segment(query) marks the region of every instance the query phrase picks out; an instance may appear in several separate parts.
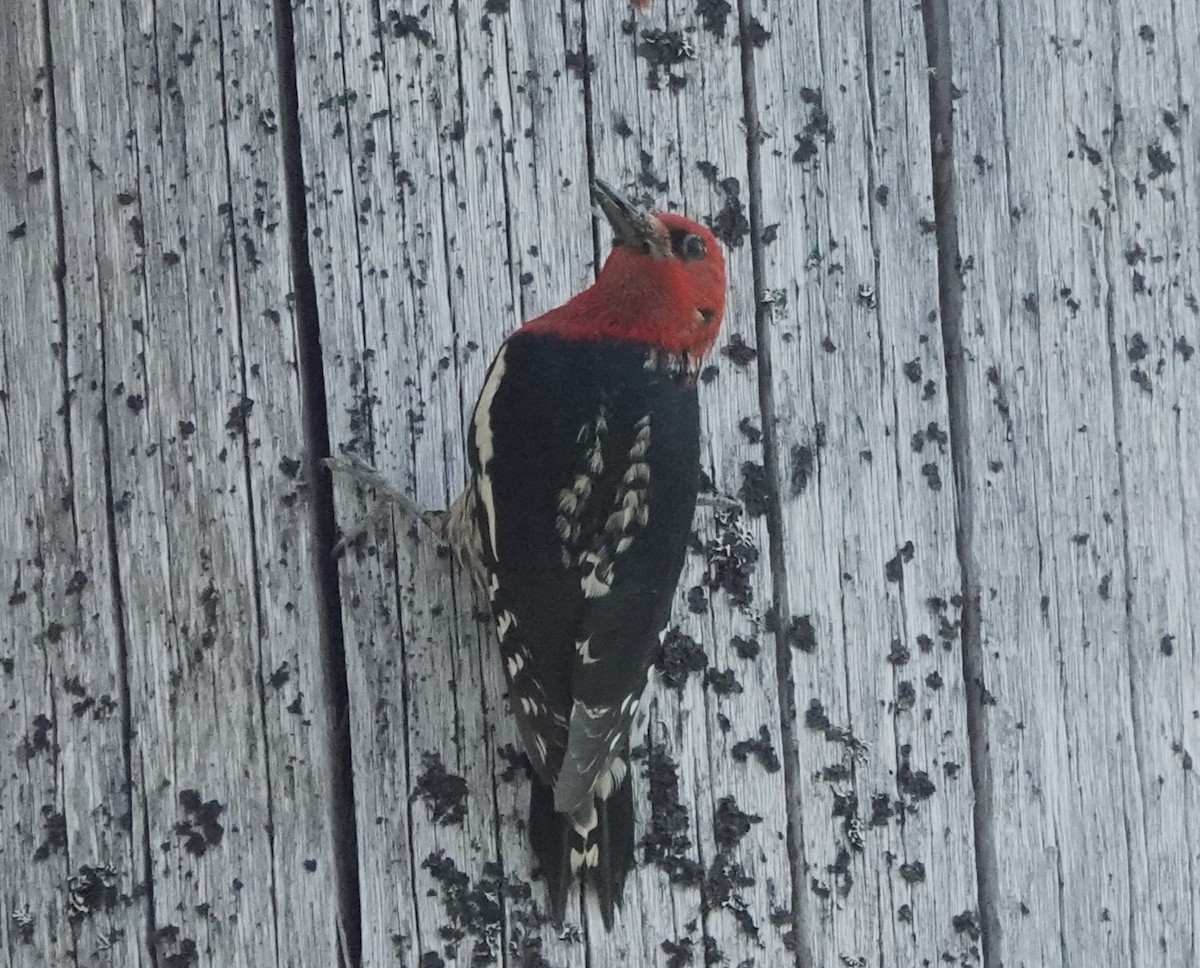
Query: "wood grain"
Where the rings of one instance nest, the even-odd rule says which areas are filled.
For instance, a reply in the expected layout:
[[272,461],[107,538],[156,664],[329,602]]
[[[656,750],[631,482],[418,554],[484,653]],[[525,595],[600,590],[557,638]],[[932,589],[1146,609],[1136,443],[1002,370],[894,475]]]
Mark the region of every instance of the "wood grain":
[[1195,884],[1181,872],[1197,855],[1187,821],[1195,784],[1182,754],[1196,743],[1195,600],[1188,590],[1189,531],[1197,506],[1194,483],[1174,470],[1195,449],[1194,378],[1173,341],[1195,342],[1195,170],[1183,167],[1188,135],[1165,124],[1164,109],[1188,124],[1178,72],[1168,63],[1195,32],[1194,14],[1175,22],[1167,4],[1142,9],[1071,6],[1051,13],[1037,4],[955,7],[950,21],[957,89],[955,147],[962,266],[965,420],[974,457],[964,472],[974,521],[973,566],[981,603],[982,692],[990,781],[980,791],[996,847],[993,958],[1008,965],[1064,965],[1078,962],[1181,965],[1194,963]]
[[[857,4],[579,0],[549,6],[488,0],[425,4],[135,0],[90,8],[34,3],[0,14],[0,774],[0,965],[508,965],[1167,965],[1200,963],[1198,606],[1200,259],[1195,5],[1166,3]],[[610,243],[587,198],[593,176],[711,223],[727,246],[731,284],[725,329],[702,384],[704,467],[715,493],[741,499],[743,515],[701,508],[672,623],[671,658],[656,669],[635,737],[640,856],[616,930],[605,933],[593,900],[552,929],[525,839],[528,789],[489,626],[441,548],[399,513],[383,519],[333,567],[330,532],[367,512],[372,496],[311,469],[328,450],[368,460],[425,506],[443,507],[465,481],[463,432],[489,360],[509,331],[589,284]]]
[[[71,873],[93,868],[90,905],[113,910],[60,929],[78,961],[129,964],[148,958],[233,965],[296,964],[304,957],[331,962],[338,948],[329,790],[329,730],[303,474],[288,235],[283,212],[273,26],[264,11],[147,4],[72,15],[54,8],[45,34],[54,51],[54,114],[63,241],[61,299],[28,316],[42,345],[59,341],[62,372],[36,393],[68,394],[60,414],[68,467],[20,477],[23,504],[36,498],[76,503],[77,579],[86,596],[42,679],[58,709],[57,745]],[[71,558],[45,544],[44,559],[60,569]],[[41,534],[71,534],[69,517]]]
[[814,5],[758,12],[754,66],[759,111],[763,223],[779,227],[764,242],[764,328],[770,347],[785,565],[780,621],[791,644],[794,702],[802,724],[799,739],[803,943],[806,964],[979,963],[968,744],[959,628],[960,576],[955,546],[955,501],[937,279],[923,29],[919,8]]

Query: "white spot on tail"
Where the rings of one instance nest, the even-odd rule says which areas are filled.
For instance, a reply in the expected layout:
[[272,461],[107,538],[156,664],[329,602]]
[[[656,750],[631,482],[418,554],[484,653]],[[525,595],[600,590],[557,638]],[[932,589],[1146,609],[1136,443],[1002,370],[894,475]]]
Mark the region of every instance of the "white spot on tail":
[[576,712],[580,711],[590,719],[598,719],[604,716],[610,712],[611,707],[603,706],[590,706],[578,700],[575,699],[572,714],[573,719]]
[[572,818],[572,825],[577,835],[586,841],[590,832],[596,828],[598,821],[597,813],[593,803],[587,814],[581,817],[577,816]]

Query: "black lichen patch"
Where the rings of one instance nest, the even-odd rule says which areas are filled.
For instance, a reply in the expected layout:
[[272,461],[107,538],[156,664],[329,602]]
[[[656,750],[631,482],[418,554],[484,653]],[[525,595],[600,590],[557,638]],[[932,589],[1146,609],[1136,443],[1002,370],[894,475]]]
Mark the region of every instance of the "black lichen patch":
[[[1086,136],[1081,129],[1076,128],[1076,141],[1081,156],[1094,166],[1099,166],[1102,162],[1103,158],[1100,152],[1089,144]],[[1067,157],[1072,157],[1075,152],[1070,152]]]
[[768,773],[777,772],[782,766],[774,748],[770,731],[766,725],[761,725],[758,737],[740,741],[734,744],[731,750],[732,755],[737,762],[745,762],[752,754]]
[[731,335],[729,343],[721,349],[721,354],[729,359],[738,366],[743,367],[749,366],[757,357],[757,350],[746,343],[742,334],[736,333]]
[[940,453],[945,453],[949,443],[949,434],[934,420],[928,424],[924,431],[918,430],[911,437],[910,444],[913,451],[919,453],[923,451],[927,443],[935,445]]
[[923,883],[926,879],[926,874],[925,865],[920,861],[913,861],[900,864],[899,872],[902,879],[907,883],[912,884]]
[[820,453],[826,444],[824,423],[818,422],[815,427],[814,438],[812,444],[793,444],[790,453],[791,466],[790,473],[790,489],[792,497],[797,497],[804,493],[817,467]]
[[738,491],[738,496],[750,517],[759,517],[767,513],[773,491],[766,468],[761,464],[747,460],[741,465],[742,483]]
[[693,587],[687,592],[686,600],[689,611],[693,614],[703,614],[707,613],[709,606],[708,599],[703,586],[698,585]]
[[1142,333],[1139,331],[1132,334],[1127,340],[1127,345],[1126,349],[1128,359],[1132,362],[1139,362],[1149,354],[1150,348]]
[[814,159],[818,153],[818,143],[830,144],[835,140],[834,132],[823,104],[822,94],[817,90],[803,87],[799,91],[801,100],[807,107],[809,116],[801,132],[795,135],[797,146],[792,157],[793,162],[802,165]]
[[1152,168],[1148,176],[1151,180],[1164,175],[1169,174],[1175,170],[1176,164],[1169,152],[1165,150],[1160,142],[1156,141],[1146,148],[1147,160]]
[[1195,348],[1190,344],[1186,337],[1180,336],[1175,339],[1173,346],[1175,353],[1182,357],[1182,361],[1186,363],[1190,361],[1195,352]]
[[576,78],[583,80],[595,72],[596,67],[594,58],[581,51],[567,50],[566,55],[566,66]]
[[753,660],[757,658],[761,650],[761,646],[757,639],[753,638],[748,638],[738,635],[734,635],[731,639],[730,644],[733,649],[740,659]]
[[783,637],[786,644],[790,647],[806,653],[814,653],[817,647],[816,634],[810,615],[793,616],[783,630]]
[[178,802],[188,816],[174,825],[174,832],[183,839],[185,849],[194,856],[201,857],[210,849],[220,845],[223,838],[224,828],[218,820],[226,808],[215,799],[204,801],[199,792],[193,789],[187,789],[180,792]]
[[667,686],[681,690],[687,682],[689,673],[702,673],[708,666],[707,657],[702,646],[691,637],[682,633],[677,626],[667,631],[657,652],[653,665],[659,670],[663,683]]
[[713,831],[717,854],[705,875],[703,890],[705,905],[709,910],[728,909],[744,932],[751,937],[757,937],[759,929],[749,911],[747,902],[738,893],[741,888],[750,887],[755,883],[753,878],[747,875],[742,864],[734,859],[733,854],[741,841],[762,818],[741,811],[733,797],[727,796],[718,801],[713,820]]
[[[388,10],[378,30],[396,39],[411,38],[416,40],[423,46],[430,47],[435,46],[434,36],[422,24],[420,19],[412,14],[401,15],[398,11]],[[422,13],[429,8],[425,7]]]
[[743,693],[743,687],[737,679],[733,670],[728,668],[723,672],[719,672],[711,667],[705,670],[704,685],[718,695],[731,695]]
[[36,849],[33,855],[33,861],[38,862],[46,860],[53,854],[66,852],[67,844],[67,834],[66,819],[63,814],[55,810],[53,804],[43,804],[40,811],[42,815],[44,833],[42,842]]
[[438,930],[439,936],[448,943],[457,943],[469,937],[475,939],[470,964],[474,967],[498,963],[499,953],[496,943],[500,933],[504,897],[513,895],[514,890],[527,890],[528,886],[506,883],[501,866],[493,861],[485,863],[480,877],[473,882],[467,873],[459,870],[452,859],[440,850],[429,855],[421,866],[439,883],[445,918]]
[[82,865],[78,872],[67,879],[68,905],[69,918],[73,923],[77,923],[99,911],[112,910],[118,904],[117,874],[114,869],[106,865]]
[[761,49],[772,36],[772,32],[767,30],[759,20],[754,17],[750,17],[747,22],[744,34],[744,40],[756,49]]
[[156,931],[151,941],[152,949],[155,955],[157,963],[165,968],[192,968],[200,963],[198,947],[194,939],[182,937],[179,927],[172,925],[166,925]]
[[525,752],[516,748],[512,743],[507,743],[497,749],[497,757],[507,763],[499,775],[502,781],[508,783],[514,782],[518,775],[522,775],[527,779],[532,779],[533,775],[532,766]]
[[737,512],[724,512],[718,511],[714,518],[719,529],[716,537],[708,540],[703,549],[707,568],[704,583],[713,592],[723,589],[733,607],[749,606],[753,600],[752,576],[759,557],[759,552],[749,531],[740,525]]
[[231,408],[225,424],[225,429],[235,436],[246,433],[249,418],[254,406],[254,401],[247,397],[243,397],[238,404]]
[[952,917],[952,925],[956,933],[965,934],[974,941],[978,941],[981,937],[981,931],[976,911],[968,909]]
[[683,968],[693,964],[693,940],[684,936],[676,941],[666,940],[662,941],[660,947],[667,956],[665,963],[665,968]]
[[287,683],[291,677],[291,672],[289,663],[285,660],[268,678],[268,685],[277,690]]
[[894,557],[885,563],[885,575],[888,581],[895,583],[900,582],[903,577],[903,566],[913,560],[915,549],[913,542],[909,541],[898,549]]
[[740,841],[749,833],[753,826],[763,819],[759,816],[745,813],[740,810],[732,796],[727,796],[720,799],[715,810],[713,823],[714,833],[714,840],[719,850],[731,850],[737,847]]
[[738,248],[752,230],[744,204],[740,198],[741,185],[737,178],[731,176],[713,181],[714,185],[725,197],[721,208],[716,215],[705,220],[718,239],[730,248]]
[[36,714],[32,721],[32,729],[26,733],[21,745],[21,753],[26,763],[41,754],[54,754],[58,752],[58,745],[53,741],[54,723],[50,718],[43,714]]
[[680,799],[677,765],[662,746],[651,745],[643,774],[649,780],[651,807],[650,829],[640,839],[644,860],[666,872],[671,882],[696,886],[702,883],[704,874],[700,864],[688,855],[693,846],[688,834],[690,827],[690,817],[687,807]]
[[832,727],[832,725],[824,709],[823,703],[818,699],[815,698],[810,700],[810,704],[805,714],[805,722],[806,728],[819,731],[824,731]]
[[761,429],[751,421],[750,417],[742,417],[738,425],[739,432],[752,444],[757,444],[761,443],[763,435]]
[[675,92],[687,85],[687,76],[672,69],[695,58],[695,49],[691,41],[683,31],[652,28],[643,30],[637,52],[649,65],[647,76],[647,84],[650,90],[658,91],[665,88]]
[[705,29],[719,39],[725,39],[728,18],[732,10],[732,5],[726,0],[698,0],[695,10],[700,17]]
[[427,751],[422,754],[422,771],[418,777],[413,792],[410,796],[410,803],[420,799],[425,802],[431,821],[444,826],[463,823],[466,815],[468,787],[465,778],[449,773],[445,768],[440,755],[435,752]]
[[897,786],[900,792],[917,801],[928,799],[936,791],[936,787],[925,771],[914,771],[911,766],[911,744],[905,744],[900,747],[901,761],[897,774]]
[[902,666],[907,664],[911,657],[910,651],[902,642],[900,638],[894,638],[890,644],[888,658],[888,662],[895,666]]

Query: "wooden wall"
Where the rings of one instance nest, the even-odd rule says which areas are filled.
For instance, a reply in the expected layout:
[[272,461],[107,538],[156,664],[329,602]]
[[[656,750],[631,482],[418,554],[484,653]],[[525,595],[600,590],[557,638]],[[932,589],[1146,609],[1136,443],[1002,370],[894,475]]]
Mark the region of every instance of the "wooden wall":
[[[672,966],[1194,966],[1200,963],[1200,178],[1200,9],[1187,2],[652,0],[642,12],[618,0],[390,4],[380,0],[113,0],[92,5],[14,0],[0,12],[0,966]],[[330,452],[369,460],[424,505],[443,506],[464,482],[463,427],[492,356],[507,332],[588,284],[610,240],[587,199],[591,176],[711,223],[727,247],[731,275],[728,321],[702,385],[704,473],[746,513],[699,512],[673,627],[649,693],[633,774],[643,841],[618,928],[606,934],[594,905],[574,906],[563,931],[544,924],[545,898],[524,843],[527,783],[489,629],[435,541],[390,515],[338,561],[331,545],[372,499],[316,466]]]

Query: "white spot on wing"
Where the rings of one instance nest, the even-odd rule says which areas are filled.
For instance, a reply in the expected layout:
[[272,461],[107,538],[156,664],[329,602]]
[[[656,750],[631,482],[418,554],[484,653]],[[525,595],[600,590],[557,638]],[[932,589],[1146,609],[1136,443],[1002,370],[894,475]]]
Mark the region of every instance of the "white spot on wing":
[[580,578],[581,587],[586,598],[598,598],[607,595],[611,590],[611,569],[604,565],[600,556],[591,551],[581,556],[581,565],[592,565],[585,575]]
[[499,638],[502,643],[511,628],[518,624],[516,619],[511,611],[504,610],[497,616],[497,629]]
[[608,770],[601,774],[597,780],[594,789],[596,796],[603,800],[607,800],[615,789],[619,788],[628,773],[628,765],[622,757],[615,757]]
[[581,665],[594,664],[600,660],[591,654],[589,649],[590,643],[590,637],[587,638],[577,641],[575,645],[578,654],[581,660]]

